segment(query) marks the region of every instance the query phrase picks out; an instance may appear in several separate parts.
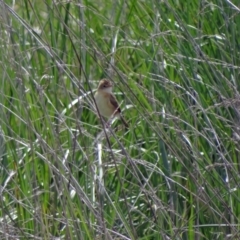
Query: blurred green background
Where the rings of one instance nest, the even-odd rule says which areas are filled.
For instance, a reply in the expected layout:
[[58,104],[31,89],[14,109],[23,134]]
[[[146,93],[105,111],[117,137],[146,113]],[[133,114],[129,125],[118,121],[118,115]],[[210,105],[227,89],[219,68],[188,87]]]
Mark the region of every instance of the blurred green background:
[[[61,1],[19,0],[15,1],[0,1],[0,156],[1,160],[0,171],[1,192],[0,205],[0,239],[178,239],[198,240],[203,239],[239,239],[240,199],[239,183],[240,97],[239,92],[240,6],[238,1],[215,0],[211,1],[152,0],[106,1]],[[100,79],[106,77],[115,83],[114,91],[130,127],[126,132],[118,120],[107,133],[95,114],[93,95]]]

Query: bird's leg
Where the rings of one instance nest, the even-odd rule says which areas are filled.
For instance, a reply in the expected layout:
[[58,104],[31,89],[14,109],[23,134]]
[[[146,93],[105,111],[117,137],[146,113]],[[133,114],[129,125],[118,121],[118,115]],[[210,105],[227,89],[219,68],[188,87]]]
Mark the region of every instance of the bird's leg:
[[105,126],[107,129],[111,126],[111,122],[107,121],[105,125]]
[[114,116],[110,117],[110,118],[106,123],[106,128],[110,128],[112,123],[114,119]]

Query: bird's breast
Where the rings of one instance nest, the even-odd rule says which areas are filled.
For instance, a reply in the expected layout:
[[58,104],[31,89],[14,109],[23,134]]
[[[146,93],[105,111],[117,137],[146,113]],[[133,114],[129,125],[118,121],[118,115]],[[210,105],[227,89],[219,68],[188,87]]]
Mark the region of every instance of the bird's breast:
[[95,94],[95,98],[96,104],[100,113],[103,117],[107,117],[107,118],[111,117],[114,112],[114,110],[110,103],[110,96],[108,94],[104,93],[100,93],[96,92]]

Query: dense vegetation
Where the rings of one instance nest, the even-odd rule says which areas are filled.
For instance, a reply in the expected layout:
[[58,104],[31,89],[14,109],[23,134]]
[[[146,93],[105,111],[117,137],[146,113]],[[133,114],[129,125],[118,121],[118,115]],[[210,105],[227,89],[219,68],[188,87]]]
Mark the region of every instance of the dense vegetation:
[[[72,0],[68,1],[32,0],[0,1],[0,117],[1,196],[0,201],[1,239],[161,239],[165,240],[186,239],[194,240],[207,239],[240,239],[239,229],[240,209],[239,171],[240,115],[239,75],[240,65],[240,11],[238,1],[215,0],[167,1],[152,0],[104,1]],[[126,131],[119,121],[115,121],[110,129],[105,129],[95,114],[93,96],[99,80],[105,76],[115,83],[114,89],[130,128]]]

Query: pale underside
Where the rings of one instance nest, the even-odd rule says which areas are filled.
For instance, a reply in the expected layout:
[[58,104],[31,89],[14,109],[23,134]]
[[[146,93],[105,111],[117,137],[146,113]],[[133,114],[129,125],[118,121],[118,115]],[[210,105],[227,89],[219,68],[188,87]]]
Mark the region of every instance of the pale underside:
[[115,98],[112,94],[107,92],[102,92],[100,95],[97,91],[95,94],[95,99],[98,109],[100,113],[103,117],[109,118],[113,116],[118,115],[119,111],[118,104]]

